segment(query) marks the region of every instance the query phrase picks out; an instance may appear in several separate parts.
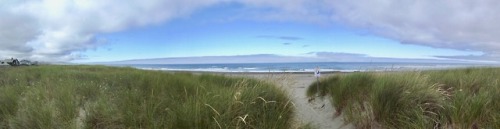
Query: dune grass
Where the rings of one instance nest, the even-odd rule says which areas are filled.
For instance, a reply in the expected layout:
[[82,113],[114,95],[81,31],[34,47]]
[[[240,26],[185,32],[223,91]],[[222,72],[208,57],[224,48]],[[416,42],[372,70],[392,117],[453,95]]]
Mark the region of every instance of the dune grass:
[[316,83],[310,85],[307,92],[308,97],[314,97],[319,94],[321,96],[329,96],[337,112],[336,116],[340,114],[345,115],[346,121],[353,123],[358,128],[456,128],[460,129],[479,128],[500,128],[500,68],[468,68],[464,69],[426,71],[383,73],[355,73],[344,75],[338,75],[320,80],[320,89],[318,94]]
[[101,128],[105,129],[116,128],[169,128],[173,129],[188,128],[291,128],[293,107],[285,92],[270,84],[250,79],[238,78],[230,78],[213,75],[195,75],[188,73],[170,73],[139,70],[131,68],[119,68],[100,66],[37,66],[35,67],[18,67],[0,68],[0,128]]

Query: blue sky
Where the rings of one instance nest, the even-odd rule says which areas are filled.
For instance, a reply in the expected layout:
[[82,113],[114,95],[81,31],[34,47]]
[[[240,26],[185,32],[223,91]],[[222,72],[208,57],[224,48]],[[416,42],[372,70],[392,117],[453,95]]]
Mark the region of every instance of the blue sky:
[[[190,0],[184,1],[172,0],[132,1],[125,3],[115,0],[106,0],[99,2],[76,0],[43,0],[41,1],[7,1],[0,4],[6,8],[0,9],[0,15],[8,19],[0,22],[0,27],[21,26],[9,32],[33,32],[22,35],[11,35],[7,33],[0,33],[1,54],[3,58],[14,57],[38,60],[55,60],[80,63],[91,62],[101,62],[139,59],[189,57],[258,55],[264,54],[291,57],[317,58],[321,55],[317,53],[328,53],[333,57],[346,55],[361,55],[366,58],[423,59],[492,62],[498,61],[500,47],[496,29],[500,27],[495,21],[500,20],[500,16],[488,16],[484,13],[498,9],[495,5],[479,2],[471,4],[466,1],[458,1],[454,3],[434,3],[430,1],[375,1],[371,2],[338,0],[331,1],[319,0],[308,1],[302,0],[281,1],[247,0]],[[342,61],[352,61],[347,59]]]
[[364,54],[375,57],[406,58],[412,58],[435,59],[437,55],[442,56],[465,55],[473,54],[477,55],[481,53],[476,51],[463,51],[451,49],[436,48],[425,46],[409,44],[403,44],[398,41],[383,37],[370,34],[361,30],[337,23],[320,24],[297,21],[260,21],[257,19],[239,19],[224,21],[217,21],[221,16],[225,16],[230,14],[220,10],[234,10],[234,5],[229,6],[222,6],[201,10],[186,17],[177,19],[156,25],[135,28],[121,32],[100,35],[99,37],[110,41],[100,48],[84,52],[88,59],[83,61],[113,61],[134,59],[204,56],[221,56],[242,55],[265,54],[274,54],[286,56],[310,56],[309,52],[323,52]]

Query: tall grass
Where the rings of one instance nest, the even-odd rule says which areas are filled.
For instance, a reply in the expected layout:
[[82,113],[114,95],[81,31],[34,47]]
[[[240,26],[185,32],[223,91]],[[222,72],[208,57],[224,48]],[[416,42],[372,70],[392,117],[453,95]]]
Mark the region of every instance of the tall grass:
[[188,73],[170,73],[138,70],[131,68],[117,68],[101,66],[38,66],[34,67],[13,67],[0,69],[0,128],[128,128],[260,128],[291,128],[293,108],[291,102],[283,91],[270,84],[250,79],[238,78],[230,78],[212,75],[195,75]]
[[474,128],[500,128],[500,86],[499,82],[500,72],[500,68],[468,68],[466,69],[443,70],[437,71],[409,72],[383,73],[356,73],[345,75],[338,75],[327,78],[320,81],[320,92],[318,93],[316,84],[310,84],[307,95],[310,97],[315,97],[315,95],[329,96],[338,114],[342,114],[346,117],[346,121],[351,122],[359,128],[459,128],[463,129]]

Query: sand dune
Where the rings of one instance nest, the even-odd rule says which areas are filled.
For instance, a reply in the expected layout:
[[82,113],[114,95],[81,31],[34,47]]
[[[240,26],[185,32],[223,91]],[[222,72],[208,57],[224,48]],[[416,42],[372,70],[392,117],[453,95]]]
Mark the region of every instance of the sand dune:
[[[310,123],[312,125],[320,129],[350,129],[355,127],[351,124],[345,124],[342,116],[334,117],[335,111],[327,98],[323,99],[317,99],[310,103],[308,101],[306,94],[307,87],[316,80],[316,79],[312,73],[309,74],[305,73],[297,74],[299,73],[275,73],[271,74],[263,73],[227,73],[223,75],[230,76],[234,76],[249,77],[267,81],[274,83],[280,86],[289,93],[290,97],[292,98],[296,108],[296,118],[298,125]],[[332,74],[328,74],[321,76],[324,77],[328,76]]]

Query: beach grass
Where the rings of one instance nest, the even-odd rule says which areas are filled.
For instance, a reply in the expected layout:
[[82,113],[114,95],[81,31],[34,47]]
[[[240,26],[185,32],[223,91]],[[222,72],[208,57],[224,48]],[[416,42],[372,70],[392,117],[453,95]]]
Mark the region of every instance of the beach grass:
[[186,128],[292,128],[293,105],[285,92],[272,84],[251,79],[239,78],[230,78],[222,76],[204,74],[196,75],[189,73],[170,73],[155,71],[148,71],[131,68],[121,68],[101,66],[61,66],[50,65],[46,66],[0,68],[0,128],[106,128],[169,128],[173,129]]
[[309,86],[307,93],[309,97],[325,96],[329,97],[336,110],[336,115],[342,114],[347,122],[353,123],[358,128],[441,128],[445,129],[452,128],[464,129],[477,128],[500,128],[500,68],[468,68],[464,69],[440,70],[429,71],[397,72],[382,73],[372,72],[355,73],[342,75],[336,75],[320,80],[319,86],[321,90],[317,90],[317,82]]

